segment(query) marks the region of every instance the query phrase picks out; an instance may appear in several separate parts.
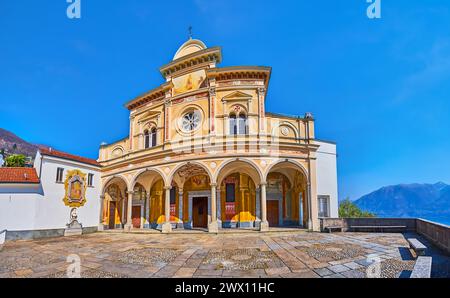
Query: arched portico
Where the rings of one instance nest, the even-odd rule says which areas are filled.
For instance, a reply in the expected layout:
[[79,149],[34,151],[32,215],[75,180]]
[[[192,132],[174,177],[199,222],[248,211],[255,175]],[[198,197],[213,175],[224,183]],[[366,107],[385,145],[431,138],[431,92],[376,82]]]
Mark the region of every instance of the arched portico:
[[[132,223],[134,228],[157,228],[161,229],[165,221],[164,206],[165,201],[163,197],[166,181],[164,173],[160,170],[156,168],[147,168],[136,173],[133,178],[131,183],[132,189],[132,195],[131,206],[132,214],[130,214]],[[141,222],[140,226],[135,225],[136,222]],[[143,190],[138,188],[138,186],[142,186]]]
[[216,212],[216,185],[212,174],[209,168],[201,162],[186,162],[178,165],[172,170],[169,176],[170,185],[166,187],[166,202],[169,202],[170,208],[165,210],[170,213],[170,224],[171,228],[207,228],[211,232],[217,232],[218,228]]
[[100,198],[100,219],[99,230],[110,229],[123,228],[126,223],[127,217],[126,218],[127,207],[126,203],[127,197],[128,185],[127,181],[124,177],[120,176],[113,176],[108,179],[104,182],[103,187]]
[[268,221],[270,225],[281,226],[296,226],[312,228],[311,215],[311,201],[310,197],[308,173],[304,166],[298,161],[290,159],[281,159],[270,163],[265,172],[265,178],[267,182],[266,193],[267,203]]
[[261,214],[260,185],[265,180],[262,172],[258,165],[252,161],[244,158],[237,158],[224,161],[216,171],[216,178],[218,189],[218,215],[219,223],[225,228],[245,228],[260,227],[261,219]]

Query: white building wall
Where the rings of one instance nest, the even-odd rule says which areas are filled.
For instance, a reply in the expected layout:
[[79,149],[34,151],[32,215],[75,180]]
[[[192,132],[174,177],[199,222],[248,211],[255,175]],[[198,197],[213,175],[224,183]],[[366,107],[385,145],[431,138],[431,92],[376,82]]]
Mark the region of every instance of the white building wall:
[[9,186],[4,186],[8,188],[8,192],[0,192],[0,232],[4,230],[12,230],[19,231],[34,230],[35,208],[38,201],[43,199],[42,195],[38,193],[37,187],[30,186],[8,185]]
[[[70,207],[65,206],[63,200],[65,193],[64,181],[68,171],[78,169],[87,175],[90,173],[94,174],[93,187],[87,187],[86,196],[87,200],[85,205],[77,210],[79,222],[85,227],[98,227],[100,207],[99,200],[101,188],[100,181],[100,172],[95,167],[54,157],[44,156],[43,160],[36,164],[43,168],[35,168],[41,175],[41,182],[44,194],[44,200],[39,203],[36,207],[35,225],[36,229],[60,229],[65,228],[70,218]],[[63,183],[57,183],[56,178],[57,168],[64,168]],[[40,159],[39,152],[36,160]]]
[[319,141],[314,142],[320,146],[317,152],[317,194],[319,196],[330,196],[330,217],[334,218],[338,218],[338,194],[337,171],[337,157],[336,144],[327,142]]
[[99,169],[95,167],[76,162],[68,161],[63,159],[46,156],[42,157],[38,151],[35,162],[35,168],[41,180],[41,184],[35,185],[4,184],[0,185],[0,231],[4,230],[21,232],[22,231],[65,229],[69,221],[71,208],[66,206],[63,201],[65,193],[64,183],[57,183],[56,179],[57,167],[64,168],[63,182],[68,171],[76,169],[80,170],[87,175],[89,173],[94,174],[93,187],[87,187],[86,195],[87,201],[83,207],[78,208],[78,221],[82,224],[83,228],[97,228],[99,223],[101,182]]

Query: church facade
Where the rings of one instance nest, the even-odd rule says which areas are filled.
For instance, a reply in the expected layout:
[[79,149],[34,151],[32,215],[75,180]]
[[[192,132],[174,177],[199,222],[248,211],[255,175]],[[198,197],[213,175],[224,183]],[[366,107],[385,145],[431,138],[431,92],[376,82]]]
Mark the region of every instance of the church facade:
[[98,161],[101,166],[100,224],[98,229],[159,229],[168,234],[175,229],[204,229],[216,234],[222,229],[252,228],[266,231],[271,227],[291,226],[319,231],[319,217],[337,217],[338,202],[337,191],[336,144],[318,140],[315,135],[315,121],[311,113],[306,113],[302,118],[267,112],[265,106],[272,68],[256,66],[218,67],[222,60],[221,47],[207,47],[201,40],[189,39],[176,53],[172,61],[159,69],[166,83],[124,104],[130,113],[129,136],[117,142],[101,146]]

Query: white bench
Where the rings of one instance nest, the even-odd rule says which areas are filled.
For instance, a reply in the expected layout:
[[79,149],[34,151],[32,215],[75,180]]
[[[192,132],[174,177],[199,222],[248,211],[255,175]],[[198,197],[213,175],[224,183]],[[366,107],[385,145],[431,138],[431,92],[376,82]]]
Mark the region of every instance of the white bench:
[[410,248],[414,250],[415,251],[417,256],[422,256],[425,254],[425,250],[428,248],[415,238],[410,238],[406,240],[409,242]]
[[418,258],[416,262],[410,278],[431,278],[432,258],[433,257],[426,257],[422,256]]

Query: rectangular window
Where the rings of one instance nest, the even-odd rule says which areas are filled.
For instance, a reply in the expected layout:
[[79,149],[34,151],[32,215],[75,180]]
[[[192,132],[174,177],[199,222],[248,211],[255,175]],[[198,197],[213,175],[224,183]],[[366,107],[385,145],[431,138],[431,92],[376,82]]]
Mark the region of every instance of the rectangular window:
[[89,173],[88,176],[88,186],[91,187],[93,186],[93,180],[94,174]]
[[61,183],[63,181],[63,177],[64,169],[62,168],[57,168],[56,181],[57,183]]
[[170,203],[171,205],[175,205],[176,203],[176,188],[174,187],[172,187],[170,191]]
[[330,197],[328,196],[319,196],[318,198],[318,202],[319,212],[318,216],[322,218],[331,216],[330,215],[329,210],[329,205]]
[[235,202],[235,184],[233,183],[227,183],[226,186],[226,202]]

